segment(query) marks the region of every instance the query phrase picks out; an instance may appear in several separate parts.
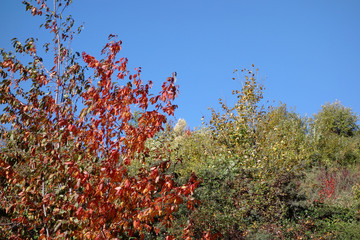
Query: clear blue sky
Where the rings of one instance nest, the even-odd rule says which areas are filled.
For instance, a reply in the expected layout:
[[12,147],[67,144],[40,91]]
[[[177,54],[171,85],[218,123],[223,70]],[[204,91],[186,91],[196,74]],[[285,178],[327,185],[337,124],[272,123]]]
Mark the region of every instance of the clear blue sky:
[[[333,0],[246,0],[184,0],[180,1],[170,0],[102,0],[75,0],[67,13],[72,15],[78,23],[85,22],[85,28],[72,45],[76,51],[84,51],[97,56],[105,43],[109,34],[117,34],[123,42],[122,56],[128,57],[132,69],[139,66],[143,69],[143,80],[151,80],[158,86],[175,70],[178,74],[178,83],[181,91],[177,101],[178,107],[176,118],[185,118],[191,127],[200,126],[202,115],[209,115],[208,106],[216,106],[220,97],[231,103],[233,99],[230,90],[241,87],[240,80],[232,81],[234,68],[248,68],[253,64],[260,69],[260,77],[266,87],[265,94],[266,99],[284,102],[302,115],[312,115],[320,109],[321,105],[338,99],[346,106],[360,114],[360,0],[337,1]],[[0,47],[10,49],[10,38],[17,37],[21,40],[33,36],[41,40],[45,30],[39,30],[41,19],[33,17],[25,9],[20,0],[1,1],[0,29]]]

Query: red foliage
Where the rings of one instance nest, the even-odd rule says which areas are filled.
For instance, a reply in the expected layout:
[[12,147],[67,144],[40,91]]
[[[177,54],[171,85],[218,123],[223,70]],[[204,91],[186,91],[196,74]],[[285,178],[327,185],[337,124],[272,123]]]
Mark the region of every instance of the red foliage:
[[[41,239],[76,237],[82,239],[114,239],[127,236],[144,239],[145,234],[160,235],[160,229],[171,226],[174,214],[182,203],[192,209],[197,202],[191,196],[199,182],[194,174],[185,185],[178,186],[168,171],[170,164],[166,157],[167,147],[150,152],[145,145],[146,141],[162,131],[167,115],[173,115],[176,108],[173,101],[179,92],[172,76],[163,83],[161,92],[153,97],[150,93],[152,82],[145,83],[140,79],[141,69],[132,74],[127,70],[127,58],[118,59],[117,55],[121,49],[121,41],[111,41],[102,49],[105,59],[99,60],[83,52],[82,57],[88,68],[95,70],[93,76],[84,81],[83,67],[72,59],[69,50],[60,51],[64,46],[58,43],[72,37],[72,32],[59,33],[57,20],[58,16],[52,15],[45,1],[37,1],[41,6],[37,8],[27,3],[27,7],[33,15],[41,15],[45,10],[50,20],[45,27],[55,34],[54,65],[48,72],[36,54],[35,46],[32,41],[23,46],[15,41],[16,51],[28,53],[33,59],[33,64],[26,66],[2,50],[3,60],[0,64],[0,72],[4,80],[0,86],[0,101],[8,106],[1,118],[2,123],[12,123],[12,129],[4,131],[2,135],[6,147],[2,148],[0,158],[1,208],[5,209],[7,222],[1,229],[8,231],[8,238],[25,238],[39,235]],[[128,168],[131,161],[150,162],[151,167],[141,167],[136,174],[130,174]],[[20,86],[27,81],[31,81],[34,87],[26,91]],[[83,108],[79,113],[77,109],[79,100],[83,102]],[[135,125],[133,111],[140,112]],[[6,79],[8,72],[19,77]],[[55,92],[44,93],[43,89],[56,89]],[[191,235],[185,230],[184,235]],[[170,235],[165,239],[173,239]]]
[[325,172],[324,176],[320,177],[320,179],[319,179],[321,183],[320,188],[318,195],[319,195],[319,200],[315,200],[316,202],[320,201],[318,202],[324,203],[325,198],[326,199],[330,199],[335,198],[335,189],[336,191],[335,182],[336,184],[335,180],[336,174],[331,174],[327,172]]

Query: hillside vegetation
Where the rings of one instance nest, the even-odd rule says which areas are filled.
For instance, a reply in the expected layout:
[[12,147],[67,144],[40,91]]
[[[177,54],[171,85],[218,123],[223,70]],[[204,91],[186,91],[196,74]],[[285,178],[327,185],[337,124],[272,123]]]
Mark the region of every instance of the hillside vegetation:
[[102,60],[85,53],[72,52],[68,44],[81,29],[74,30],[74,19],[61,16],[72,0],[47,1],[39,0],[24,2],[26,8],[32,15],[45,17],[43,27],[54,38],[39,51],[37,39],[31,37],[24,42],[12,38],[14,52],[0,50],[0,102],[2,109],[0,135],[0,239],[246,239],[360,239],[360,135],[358,115],[338,101],[327,103],[312,117],[302,117],[284,104],[269,106],[263,102],[263,87],[256,78],[258,70],[254,68],[239,70],[242,88],[233,90],[235,104],[227,105],[220,99],[219,108],[209,109],[212,116],[196,129],[189,129],[184,119],[179,119],[175,125],[170,122],[177,107],[173,102],[179,93],[175,73],[164,82],[159,93],[152,93],[152,82],[142,82],[140,67],[133,74],[127,67],[128,59],[118,56],[122,46],[113,34],[109,36],[109,41],[101,51]]

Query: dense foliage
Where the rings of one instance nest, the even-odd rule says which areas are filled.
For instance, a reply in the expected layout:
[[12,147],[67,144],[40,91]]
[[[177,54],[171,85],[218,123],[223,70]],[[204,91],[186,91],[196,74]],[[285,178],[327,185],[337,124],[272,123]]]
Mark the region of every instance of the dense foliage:
[[[265,108],[261,103],[262,95],[262,87],[256,79],[256,71],[243,69],[244,79],[242,90],[233,91],[238,100],[233,106],[226,106],[220,99],[221,112],[212,111],[212,116],[208,124],[198,130],[188,131],[184,120],[180,119],[171,132],[164,133],[173,147],[173,162],[180,156],[183,162],[174,170],[179,176],[179,182],[183,181],[194,171],[202,181],[194,196],[202,203],[192,211],[184,211],[184,214],[189,214],[196,239],[201,237],[201,231],[207,230],[220,239],[356,239],[360,237],[359,185],[360,181],[360,164],[358,116],[339,102],[324,105],[313,118],[302,117],[287,108],[285,104]],[[330,122],[347,123],[337,125],[348,132],[351,128],[352,133],[344,135],[327,126]],[[181,216],[176,220],[181,223]]]
[[[128,59],[118,57],[122,44],[112,35],[102,51],[103,59],[99,60],[85,53],[74,53],[66,44],[75,34],[73,18],[61,16],[72,0],[56,0],[51,10],[46,0],[39,0],[32,2],[23,2],[32,15],[45,16],[44,28],[53,33],[53,42],[45,44],[44,55],[52,55],[54,61],[49,64],[35,46],[39,43],[31,38],[22,43],[13,38],[14,54],[1,49],[0,74],[0,102],[4,108],[1,115],[0,180],[0,239],[311,239],[360,239],[360,135],[357,114],[339,102],[325,104],[312,118],[302,117],[284,105],[264,107],[263,102],[263,86],[258,82],[256,68],[240,70],[242,89],[232,91],[237,100],[232,107],[220,100],[220,111],[211,109],[212,115],[200,129],[190,130],[184,119],[179,119],[175,126],[166,119],[173,115],[176,108],[173,102],[178,93],[174,74],[163,83],[160,93],[151,94],[152,82],[144,83],[140,78],[141,68],[132,73],[127,68]],[[22,63],[30,59],[29,65]]]

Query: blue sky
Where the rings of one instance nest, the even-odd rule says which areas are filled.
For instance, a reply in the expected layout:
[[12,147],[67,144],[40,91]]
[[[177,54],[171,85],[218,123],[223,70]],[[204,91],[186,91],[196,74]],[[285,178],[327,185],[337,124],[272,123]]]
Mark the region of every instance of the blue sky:
[[[346,106],[360,114],[360,0],[346,0],[342,1],[326,0],[250,0],[246,1],[238,0],[178,0],[133,0],[129,1],[111,0],[75,0],[67,12],[73,16],[77,23],[86,23],[83,32],[74,40],[72,47],[77,51],[84,51],[97,56],[107,40],[108,34],[117,34],[123,42],[123,50],[121,55],[129,59],[130,68],[142,67],[142,80],[152,80],[158,87],[175,70],[178,74],[178,83],[180,87],[180,94],[176,102],[179,106],[176,113],[176,118],[185,118],[191,127],[201,126],[201,116],[210,116],[207,107],[217,107],[218,98],[222,98],[229,103],[235,101],[230,91],[241,87],[240,79],[232,81],[234,69],[249,68],[253,64],[260,69],[259,76],[265,87],[265,99],[284,102],[302,115],[311,115],[317,112],[323,104],[339,100]],[[1,26],[0,47],[10,50],[10,39],[17,36],[21,41],[32,36],[41,39],[45,36],[45,32],[37,27],[42,23],[41,19],[33,17],[25,9],[20,0],[1,1],[0,28]]]

